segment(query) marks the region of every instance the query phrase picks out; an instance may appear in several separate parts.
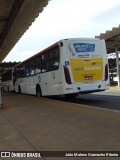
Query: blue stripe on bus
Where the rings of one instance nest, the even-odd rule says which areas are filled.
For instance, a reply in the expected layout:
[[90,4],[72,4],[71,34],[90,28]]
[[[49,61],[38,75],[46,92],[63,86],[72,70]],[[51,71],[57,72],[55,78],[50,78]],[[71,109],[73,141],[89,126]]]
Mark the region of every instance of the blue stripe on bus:
[[105,90],[95,89],[94,90],[90,90],[80,91],[78,92],[82,94],[89,93],[102,91],[106,91]]

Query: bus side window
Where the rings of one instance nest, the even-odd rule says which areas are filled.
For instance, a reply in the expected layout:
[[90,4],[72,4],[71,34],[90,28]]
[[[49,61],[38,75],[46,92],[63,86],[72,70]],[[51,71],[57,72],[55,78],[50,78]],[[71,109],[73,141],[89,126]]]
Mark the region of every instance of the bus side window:
[[42,72],[46,72],[50,71],[50,55],[48,50],[47,52],[45,52],[42,56]]
[[41,66],[42,68],[41,63],[41,56],[39,56],[35,58],[34,61],[34,66],[35,74],[41,73]]
[[30,70],[29,68],[30,75],[34,75],[35,73],[35,72],[34,59],[30,62]]
[[45,62],[43,62],[42,65],[42,72],[48,72],[50,69],[49,65],[49,61]]
[[56,70],[58,69],[59,65],[59,63],[57,59],[50,61],[50,65],[51,71]]
[[2,76],[2,80],[5,81],[9,80],[13,77],[12,76],[11,70],[9,71],[8,71]]
[[25,77],[24,69],[23,68],[19,68],[18,70],[17,68],[17,76],[18,78]]
[[30,75],[34,75],[35,74],[35,70],[34,69],[30,69]]
[[25,76],[29,76],[29,70],[27,68],[25,71]]
[[55,47],[55,48],[51,50],[50,55],[50,69],[51,71],[56,70],[59,68],[59,47]]

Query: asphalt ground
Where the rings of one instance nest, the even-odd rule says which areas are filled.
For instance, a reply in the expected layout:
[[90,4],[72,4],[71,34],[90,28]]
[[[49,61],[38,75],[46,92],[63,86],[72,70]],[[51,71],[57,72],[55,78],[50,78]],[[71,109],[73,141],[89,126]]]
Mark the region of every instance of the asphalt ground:
[[[0,151],[120,151],[120,112],[113,111],[100,108],[92,108],[92,106],[80,104],[75,104],[67,102],[63,102],[44,98],[40,98],[33,96],[16,94],[14,93],[5,93],[2,97],[3,103],[3,107],[0,111]],[[75,160],[82,159],[99,159],[97,160],[106,159],[104,160],[120,159],[116,157],[74,157],[70,158],[62,157],[44,157],[40,158],[20,158],[23,159],[33,159],[56,160],[60,159],[65,160],[71,159]],[[8,159],[19,159],[17,158],[5,158]],[[5,159],[4,157],[0,159]]]

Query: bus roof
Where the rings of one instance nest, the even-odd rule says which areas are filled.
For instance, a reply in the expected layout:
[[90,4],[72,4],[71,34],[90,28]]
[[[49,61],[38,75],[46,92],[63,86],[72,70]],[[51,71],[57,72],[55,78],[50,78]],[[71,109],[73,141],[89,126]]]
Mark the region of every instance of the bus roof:
[[19,65],[23,64],[28,61],[29,63],[29,59],[30,60],[34,58],[48,50],[53,48],[54,47],[58,45],[58,42],[57,42],[52,45],[39,52],[32,56],[20,63],[15,66],[16,67],[21,66]]

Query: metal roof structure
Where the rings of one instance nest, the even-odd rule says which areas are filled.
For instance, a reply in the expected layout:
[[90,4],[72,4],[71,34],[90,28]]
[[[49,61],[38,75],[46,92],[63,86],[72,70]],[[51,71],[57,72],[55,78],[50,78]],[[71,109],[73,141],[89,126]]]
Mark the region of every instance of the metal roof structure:
[[41,13],[46,5],[47,5],[49,0],[0,0],[0,62],[2,62],[7,55],[24,33],[29,27],[35,19],[36,18],[38,17],[39,13]]
[[112,30],[107,30],[106,33],[101,33],[99,36],[95,36],[95,38],[104,39],[106,42],[107,51],[108,53],[112,53],[116,51],[115,50],[116,46],[119,52],[120,50],[120,24],[119,27],[113,27]]
[[95,36],[96,38],[103,39],[105,40],[107,49],[107,53],[111,53],[115,52],[116,54],[116,60],[117,70],[118,84],[119,88],[120,86],[120,68],[119,59],[120,45],[120,24],[119,27],[113,27],[111,31],[106,31],[106,33],[102,33],[98,36]]

